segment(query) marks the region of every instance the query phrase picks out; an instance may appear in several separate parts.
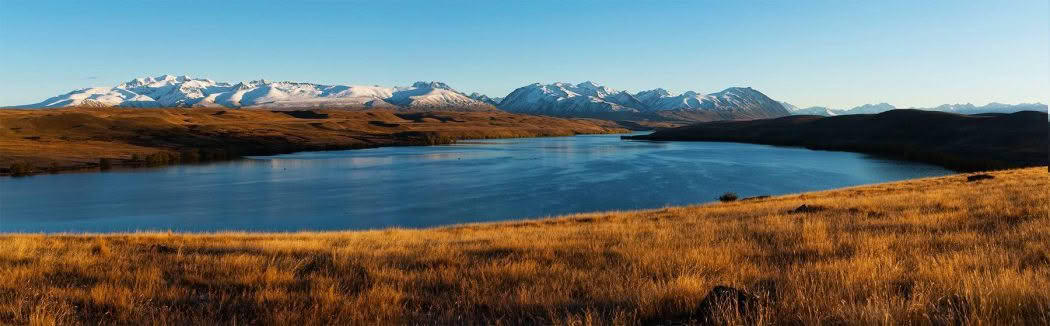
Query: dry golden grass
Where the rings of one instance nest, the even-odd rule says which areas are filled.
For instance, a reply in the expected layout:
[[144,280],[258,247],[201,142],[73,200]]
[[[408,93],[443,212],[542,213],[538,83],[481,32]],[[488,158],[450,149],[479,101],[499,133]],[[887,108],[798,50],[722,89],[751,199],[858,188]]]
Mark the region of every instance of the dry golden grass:
[[[636,324],[646,322],[698,322],[692,312],[712,287],[725,284],[757,295],[762,305],[758,316],[723,314],[726,323],[787,324],[1050,324],[1050,218],[1048,214],[1048,174],[1045,167],[992,173],[996,179],[970,182],[960,175],[736,202],[643,211],[584,214],[543,220],[467,225],[421,230],[394,229],[360,232],[272,234],[241,233],[202,234],[0,235],[0,324],[269,324],[292,325],[343,324]],[[788,213],[803,204],[825,208],[817,213]]]

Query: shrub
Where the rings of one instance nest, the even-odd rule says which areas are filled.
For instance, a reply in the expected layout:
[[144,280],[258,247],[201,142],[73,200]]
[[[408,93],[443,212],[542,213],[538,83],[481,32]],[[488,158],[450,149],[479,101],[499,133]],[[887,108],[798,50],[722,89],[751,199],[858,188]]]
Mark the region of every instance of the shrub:
[[147,166],[160,166],[169,164],[177,162],[178,157],[170,153],[166,152],[158,152],[146,156],[145,160]]
[[14,176],[22,176],[30,174],[34,171],[34,166],[28,163],[24,162],[15,162],[10,165],[9,169],[9,173]]
[[101,158],[99,161],[99,168],[102,170],[108,170],[112,168],[112,163],[110,159],[108,158]]
[[722,195],[718,198],[721,202],[729,202],[736,201],[738,198],[737,194],[731,192],[727,192]]
[[185,163],[193,163],[201,161],[201,152],[197,149],[188,149],[180,152],[179,155],[179,161]]

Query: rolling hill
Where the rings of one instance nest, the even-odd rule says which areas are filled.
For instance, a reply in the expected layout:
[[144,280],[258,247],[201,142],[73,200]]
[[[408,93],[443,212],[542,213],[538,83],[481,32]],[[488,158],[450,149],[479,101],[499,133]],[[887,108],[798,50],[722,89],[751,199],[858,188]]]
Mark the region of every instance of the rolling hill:
[[846,115],[830,117],[808,116],[794,116],[764,120],[711,122],[658,131],[650,135],[626,137],[632,139],[657,140],[722,141],[805,147],[813,149],[852,151],[883,155],[937,164],[960,170],[977,170],[1047,165],[1048,154],[1046,113],[1029,111],[1007,114],[996,113],[972,115],[916,110],[893,110],[877,114]]

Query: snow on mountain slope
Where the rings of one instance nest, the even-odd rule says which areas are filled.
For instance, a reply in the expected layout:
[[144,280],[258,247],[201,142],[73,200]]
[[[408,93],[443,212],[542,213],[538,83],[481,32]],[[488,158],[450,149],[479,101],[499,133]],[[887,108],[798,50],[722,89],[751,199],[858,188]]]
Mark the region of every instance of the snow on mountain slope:
[[636,108],[625,107],[616,103],[623,100],[623,98],[614,98],[607,102],[604,98],[614,91],[604,87],[598,87],[592,83],[588,82],[577,85],[566,83],[556,83],[545,85],[537,83],[518,88],[506,96],[500,103],[500,108],[509,111],[527,113],[542,113],[560,115],[576,113],[615,112],[622,111],[638,112]]
[[136,94],[125,90],[105,88],[85,88],[47,99],[37,104],[23,106],[28,108],[47,107],[90,106],[115,106],[125,102],[140,104],[142,106],[157,106],[149,104],[155,101],[151,98]]
[[708,109],[714,109],[726,111],[743,110],[766,117],[780,117],[790,115],[780,102],[775,101],[764,94],[750,87],[732,87],[717,93],[709,94],[710,104],[701,104],[701,108]]
[[[1023,111],[1028,111],[1047,112],[1047,105],[1040,103],[1024,103],[1015,105],[998,103],[993,102],[983,106],[978,106],[971,104],[946,104],[930,108],[921,108],[913,107],[908,109],[915,109],[919,110],[948,112],[962,114],[1003,113],[1013,113]],[[793,115],[815,115],[828,116],[858,114],[875,114],[897,109],[895,106],[885,103],[878,104],[868,104],[845,110],[832,109],[824,107],[811,107],[803,109],[799,109],[792,112]]]
[[672,95],[666,90],[662,88],[658,88],[651,90],[637,92],[634,96],[647,107],[652,107],[656,106],[656,103],[662,99]]
[[834,116],[844,114],[844,111],[840,110],[836,110],[825,107],[814,106],[806,108],[797,109],[791,113],[794,115],[809,115],[830,116]]
[[472,99],[491,105],[496,106],[503,100],[503,97],[490,97],[486,95],[474,92],[466,96]]
[[680,110],[691,111],[703,111],[718,110],[730,113],[717,115],[720,117],[739,118],[763,118],[784,116],[789,114],[781,104],[750,88],[731,88],[719,93],[704,95],[691,91],[674,96],[664,89],[655,89],[632,94],[616,90],[587,81],[579,84],[557,83],[545,85],[537,83],[516,89],[498,104],[500,108],[511,112],[536,113],[559,115],[592,115],[598,113],[628,113],[647,114],[662,111]]
[[1037,103],[1024,103],[1013,105],[993,102],[982,106],[977,106],[969,103],[965,104],[947,104],[926,110],[932,110],[965,114],[996,113],[1013,113],[1021,111],[1028,111],[1047,112],[1048,108],[1047,104]]
[[887,103],[881,103],[877,104],[866,104],[861,106],[855,107],[846,111],[846,114],[875,114],[897,109],[896,107]]
[[243,82],[235,84],[216,82],[209,79],[199,79],[182,76],[163,75],[156,77],[137,78],[112,88],[90,88],[75,91],[48,99],[39,103],[21,106],[25,108],[41,108],[79,106],[162,107],[188,107],[209,106],[239,108],[243,107],[286,108],[400,108],[416,110],[432,110],[489,111],[496,110],[494,106],[472,99],[441,82],[419,82],[407,87],[355,86],[331,85],[291,82],[273,82],[262,80]]
[[453,89],[444,83],[436,82],[416,82],[411,87],[397,88],[390,97],[385,100],[388,102],[405,108],[426,110],[427,109],[448,109],[458,111],[490,111],[495,109],[492,105],[473,99],[466,95]]

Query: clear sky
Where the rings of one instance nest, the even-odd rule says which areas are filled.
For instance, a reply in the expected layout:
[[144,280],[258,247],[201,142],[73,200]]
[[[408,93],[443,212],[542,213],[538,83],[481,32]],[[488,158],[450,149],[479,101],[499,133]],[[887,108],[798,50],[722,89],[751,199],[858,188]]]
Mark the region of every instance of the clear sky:
[[802,106],[850,107],[867,103],[889,102],[900,107],[933,106],[946,103],[1047,102],[1050,86],[1050,9],[1046,0],[974,1],[682,1],[274,1],[0,1],[0,105],[28,104],[82,87],[112,86],[135,77],[164,74],[187,75],[231,82],[254,79],[287,80],[330,84],[405,85],[417,80],[440,80],[462,91],[500,96],[529,83],[594,81],[614,88],[633,91],[662,87],[676,93],[688,90],[709,93],[733,86],[751,86],[776,99]]

